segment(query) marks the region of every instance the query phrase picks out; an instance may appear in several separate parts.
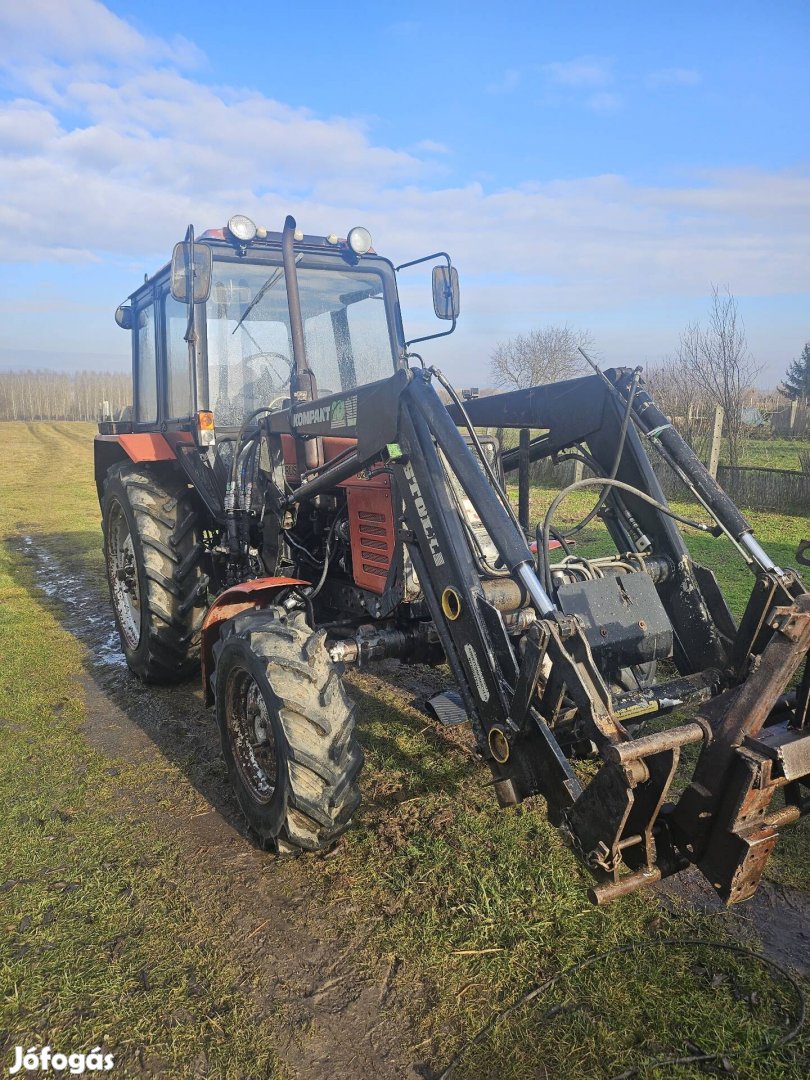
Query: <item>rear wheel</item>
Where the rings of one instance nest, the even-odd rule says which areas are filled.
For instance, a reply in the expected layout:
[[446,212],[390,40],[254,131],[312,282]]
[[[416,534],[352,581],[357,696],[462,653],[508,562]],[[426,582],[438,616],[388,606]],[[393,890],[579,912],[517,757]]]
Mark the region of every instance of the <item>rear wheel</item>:
[[200,523],[188,487],[181,480],[126,463],[113,466],[107,474],[102,499],[104,549],[110,593],[123,652],[130,668],[146,682],[170,683],[182,680],[199,668],[199,634],[206,608],[208,580],[200,565],[202,551]]
[[340,676],[324,647],[325,632],[311,632],[302,613],[273,608],[241,614],[226,622],[214,647],[215,667],[213,681],[224,758],[241,810],[263,846],[284,852],[297,848],[313,851],[330,847],[345,830],[360,800],[357,781],[364,757],[354,734],[354,707],[346,695]]

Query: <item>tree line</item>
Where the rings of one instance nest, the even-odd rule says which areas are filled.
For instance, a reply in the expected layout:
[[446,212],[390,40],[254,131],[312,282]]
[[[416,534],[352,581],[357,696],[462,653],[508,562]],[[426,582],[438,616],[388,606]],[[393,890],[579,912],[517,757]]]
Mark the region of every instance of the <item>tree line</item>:
[[62,372],[50,370],[13,370],[0,372],[0,421],[22,420],[26,421],[41,420],[97,421],[101,415],[103,403],[108,403],[112,416],[132,401],[131,377],[129,373],[92,371]]
[[[699,454],[708,419],[716,405],[722,408],[730,465],[738,465],[747,422],[746,407],[751,405],[753,385],[761,370],[749,351],[743,322],[730,289],[712,285],[707,319],[689,324],[681,334],[674,353],[644,371],[644,379],[654,397]],[[589,334],[566,326],[550,326],[514,337],[497,345],[490,360],[490,372],[497,386],[515,389],[566,379],[588,370],[585,354],[593,345]],[[807,343],[800,358],[791,362],[778,392],[786,398],[799,400],[810,395],[810,347]]]

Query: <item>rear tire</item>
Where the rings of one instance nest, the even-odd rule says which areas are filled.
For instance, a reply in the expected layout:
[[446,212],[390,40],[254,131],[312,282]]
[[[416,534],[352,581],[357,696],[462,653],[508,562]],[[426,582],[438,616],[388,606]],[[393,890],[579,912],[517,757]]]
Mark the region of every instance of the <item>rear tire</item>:
[[202,550],[200,523],[189,488],[181,479],[143,467],[121,462],[109,468],[101,501],[105,559],[111,598],[123,653],[130,669],[147,683],[178,683],[199,669],[200,630],[207,606],[207,578],[200,565]]
[[225,623],[213,650],[215,661],[213,682],[223,753],[234,790],[244,815],[264,848],[287,852],[297,848],[312,851],[329,848],[347,828],[361,798],[357,782],[364,756],[354,734],[354,706],[345,693],[340,675],[324,647],[325,632],[311,632],[302,612],[288,613],[278,607],[240,614]]

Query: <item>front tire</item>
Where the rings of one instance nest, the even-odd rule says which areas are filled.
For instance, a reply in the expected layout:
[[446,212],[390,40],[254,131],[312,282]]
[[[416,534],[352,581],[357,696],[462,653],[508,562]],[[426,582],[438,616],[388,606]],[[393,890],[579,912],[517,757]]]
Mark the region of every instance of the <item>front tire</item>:
[[239,614],[224,624],[214,648],[215,666],[213,679],[217,718],[229,777],[245,817],[264,848],[287,852],[296,848],[313,851],[329,848],[346,829],[360,800],[357,780],[364,758],[354,732],[354,709],[324,645],[325,632],[311,632],[302,613],[271,608]]
[[110,593],[123,653],[131,670],[145,682],[166,684],[180,682],[199,669],[200,631],[206,608],[208,579],[201,567],[202,548],[200,523],[189,487],[178,478],[127,463],[112,465],[105,480],[101,504],[105,559]]

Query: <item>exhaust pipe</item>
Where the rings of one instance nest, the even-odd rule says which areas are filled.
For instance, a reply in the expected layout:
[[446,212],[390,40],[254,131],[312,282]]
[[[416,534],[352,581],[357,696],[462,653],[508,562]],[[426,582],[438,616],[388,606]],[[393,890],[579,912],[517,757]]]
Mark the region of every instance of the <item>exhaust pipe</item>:
[[[291,397],[293,405],[297,404],[302,400],[314,400],[317,396],[317,386],[313,372],[309,368],[307,362],[296,265],[294,251],[294,245],[296,222],[292,215],[287,215],[282,236],[282,257],[288,305],[294,364],[291,380]],[[320,437],[304,441],[304,464],[306,469],[315,469],[323,463],[322,442]]]

